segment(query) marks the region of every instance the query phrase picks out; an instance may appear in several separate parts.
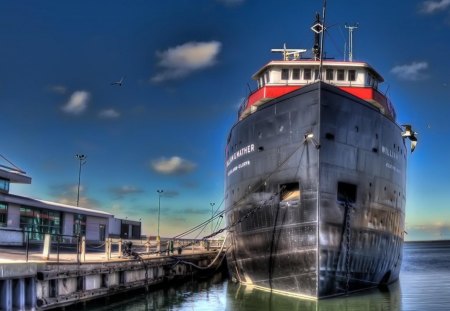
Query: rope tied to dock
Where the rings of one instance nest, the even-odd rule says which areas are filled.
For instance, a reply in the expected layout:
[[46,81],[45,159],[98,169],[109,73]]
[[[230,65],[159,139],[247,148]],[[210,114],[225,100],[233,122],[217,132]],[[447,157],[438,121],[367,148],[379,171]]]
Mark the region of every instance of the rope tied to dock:
[[[204,267],[199,266],[190,262],[180,260],[176,257],[172,257],[178,260],[173,266],[175,266],[180,263],[182,263],[190,265],[198,269],[202,270],[206,270],[211,268],[215,263],[219,257],[222,253],[224,247],[228,236],[228,234],[227,233],[221,247],[216,256],[211,262],[208,266]],[[224,253],[222,259],[226,256],[226,253]]]

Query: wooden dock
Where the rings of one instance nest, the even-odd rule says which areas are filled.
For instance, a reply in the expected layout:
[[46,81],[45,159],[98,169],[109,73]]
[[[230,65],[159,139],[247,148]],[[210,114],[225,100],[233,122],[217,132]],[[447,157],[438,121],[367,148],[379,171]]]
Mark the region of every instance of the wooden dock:
[[193,245],[182,249],[181,253],[168,251],[158,252],[144,252],[135,256],[124,257],[122,252],[113,252],[81,254],[60,253],[56,254],[34,254],[29,257],[27,263],[23,258],[23,253],[19,256],[0,254],[0,310],[46,310],[73,304],[141,288],[151,289],[151,287],[166,282],[181,280],[187,277],[197,276],[207,271],[211,272],[225,266],[225,250],[220,248],[206,248],[202,245]]

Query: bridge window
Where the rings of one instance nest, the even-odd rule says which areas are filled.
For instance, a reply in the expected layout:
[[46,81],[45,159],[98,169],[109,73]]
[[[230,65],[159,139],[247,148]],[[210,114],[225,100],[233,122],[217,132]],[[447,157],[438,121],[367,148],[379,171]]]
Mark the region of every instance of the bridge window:
[[259,79],[259,86],[260,88],[264,86],[264,78],[261,76]]
[[281,79],[284,80],[288,80],[289,78],[289,69],[287,69],[283,68],[281,72]]
[[356,71],[354,70],[349,70],[348,73],[348,80],[351,81],[356,81]]
[[342,69],[338,69],[337,72],[337,80],[339,81],[343,81],[345,78],[345,71]]
[[334,78],[334,70],[332,69],[327,69],[326,72],[326,80],[333,80]]
[[293,70],[292,75],[292,79],[295,80],[299,80],[300,78],[300,69],[296,68],[294,69]]
[[268,71],[266,71],[264,75],[265,77],[265,82],[266,84],[270,82],[270,76]]
[[311,80],[311,70],[310,68],[306,68],[305,70],[304,68],[304,79],[307,80]]
[[319,80],[320,78],[319,74],[319,70],[317,69],[315,69],[314,72],[315,80]]

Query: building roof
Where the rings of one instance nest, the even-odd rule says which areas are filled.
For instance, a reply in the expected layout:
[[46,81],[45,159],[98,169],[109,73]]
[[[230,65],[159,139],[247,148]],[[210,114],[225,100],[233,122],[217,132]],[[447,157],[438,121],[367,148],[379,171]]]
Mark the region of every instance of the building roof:
[[113,217],[113,214],[102,211],[81,207],[74,206],[65,204],[48,201],[30,198],[16,195],[8,194],[4,194],[0,193],[0,201],[8,203],[11,203],[20,205],[47,209],[64,212],[76,213],[90,216],[105,217]]
[[31,177],[25,175],[26,173],[22,171],[17,170],[0,164],[0,178],[6,179],[10,181],[12,183],[18,183],[31,184]]

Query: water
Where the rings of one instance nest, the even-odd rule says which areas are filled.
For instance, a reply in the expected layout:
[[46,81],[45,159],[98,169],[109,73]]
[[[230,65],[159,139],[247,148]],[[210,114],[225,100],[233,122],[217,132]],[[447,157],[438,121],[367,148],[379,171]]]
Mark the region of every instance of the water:
[[318,302],[287,297],[252,289],[231,282],[219,275],[207,280],[189,282],[179,286],[155,291],[148,294],[135,294],[127,295],[123,300],[117,301],[89,303],[82,308],[78,306],[77,310],[83,309],[93,311],[169,310],[178,311],[199,311],[203,310],[214,311],[234,310],[243,311],[271,311],[286,310],[319,311],[344,310],[348,311],[365,310],[389,311],[396,310],[450,310],[450,241],[438,242],[416,242],[406,243],[404,247],[404,258],[399,282],[390,285],[388,289],[381,290],[377,289],[363,292],[345,297],[322,300]]

